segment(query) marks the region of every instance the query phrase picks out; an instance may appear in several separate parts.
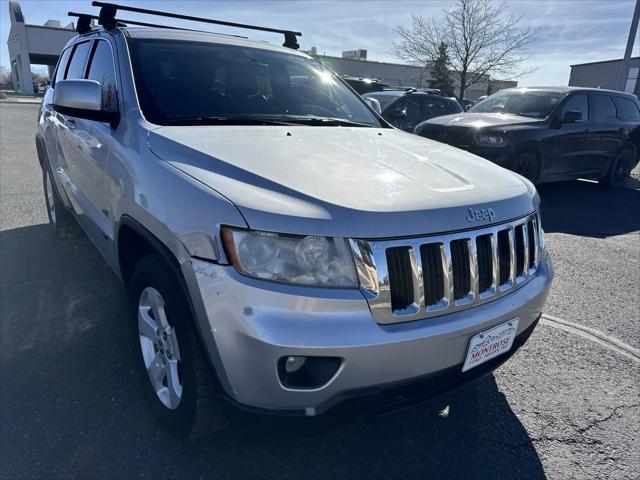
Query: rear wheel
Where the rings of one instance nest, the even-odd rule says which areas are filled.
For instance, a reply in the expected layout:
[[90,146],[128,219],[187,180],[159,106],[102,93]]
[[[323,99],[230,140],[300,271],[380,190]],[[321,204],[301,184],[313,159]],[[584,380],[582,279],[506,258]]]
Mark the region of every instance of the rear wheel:
[[540,163],[537,156],[531,152],[523,152],[516,155],[514,166],[514,171],[523,176],[535,184],[539,180],[540,172]]
[[178,438],[197,438],[224,428],[227,423],[214,390],[214,376],[194,328],[192,316],[187,300],[175,275],[159,255],[151,255],[140,260],[136,266],[130,283],[131,339],[135,360],[145,396],[154,415],[163,428]]
[[630,173],[638,162],[636,147],[630,144],[626,144],[619,152],[605,175],[599,179],[599,182],[606,187],[615,189],[624,187],[630,177]]

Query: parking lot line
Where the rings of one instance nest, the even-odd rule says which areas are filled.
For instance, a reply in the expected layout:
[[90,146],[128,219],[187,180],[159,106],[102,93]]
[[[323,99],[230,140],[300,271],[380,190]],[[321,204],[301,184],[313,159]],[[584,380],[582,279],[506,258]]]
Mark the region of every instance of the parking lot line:
[[640,349],[635,348],[628,345],[616,338],[605,334],[595,329],[582,325],[564,320],[547,314],[543,314],[541,322],[542,324],[563,330],[569,333],[573,333],[591,341],[597,343],[617,352],[631,359],[636,362],[640,363]]

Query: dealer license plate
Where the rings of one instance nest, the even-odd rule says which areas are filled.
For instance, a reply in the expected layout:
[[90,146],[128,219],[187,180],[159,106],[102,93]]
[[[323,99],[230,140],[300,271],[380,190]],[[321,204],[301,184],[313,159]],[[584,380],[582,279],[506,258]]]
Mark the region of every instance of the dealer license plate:
[[519,318],[514,318],[505,323],[492,328],[492,329],[482,332],[472,337],[462,372],[464,372],[498,356],[510,350],[516,335],[518,328]]

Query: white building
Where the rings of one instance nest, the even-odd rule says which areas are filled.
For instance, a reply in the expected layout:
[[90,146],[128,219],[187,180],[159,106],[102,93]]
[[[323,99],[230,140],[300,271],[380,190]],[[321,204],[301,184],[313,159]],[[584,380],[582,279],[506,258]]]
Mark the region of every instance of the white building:
[[31,64],[48,65],[50,77],[64,46],[76,33],[73,22],[63,28],[58,20],[49,20],[43,25],[30,25],[26,23],[20,4],[16,1],[10,0],[8,3],[11,26],[7,41],[14,89],[18,93],[29,96],[34,94],[31,72]]
[[[397,86],[423,88],[429,88],[430,74],[427,68],[405,64],[367,60],[367,51],[362,49],[343,52],[342,57],[317,54],[317,50],[313,48],[308,53],[312,54],[339,74],[362,78],[374,78],[391,86]],[[464,97],[472,101],[488,93],[490,81],[487,75],[482,81],[467,87]],[[454,93],[459,96],[459,81],[456,74],[452,71],[452,78],[454,85]],[[511,86],[517,86],[517,82],[507,82]]]

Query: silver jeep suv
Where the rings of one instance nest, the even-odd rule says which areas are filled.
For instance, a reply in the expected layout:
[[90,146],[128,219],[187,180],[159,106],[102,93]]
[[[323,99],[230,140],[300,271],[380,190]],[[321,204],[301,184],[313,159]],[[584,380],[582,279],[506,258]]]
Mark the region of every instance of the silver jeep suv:
[[223,427],[229,404],[258,413],[315,416],[351,408],[375,414],[422,401],[493,370],[521,346],[538,322],[553,276],[539,217],[539,198],[531,182],[472,154],[392,128],[337,76],[312,57],[292,49],[232,36],[173,29],[116,26],[92,28],[74,38],[66,45],[40,110],[36,140],[50,220],[63,235],[76,220],[130,293],[131,339],[145,395],[160,423],[175,436],[196,437]]

